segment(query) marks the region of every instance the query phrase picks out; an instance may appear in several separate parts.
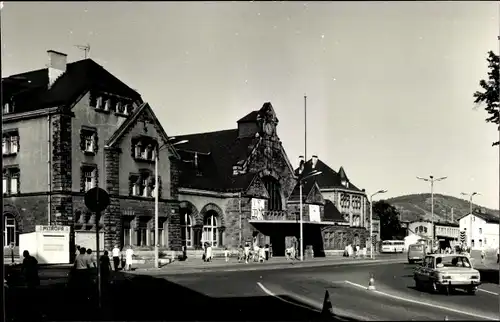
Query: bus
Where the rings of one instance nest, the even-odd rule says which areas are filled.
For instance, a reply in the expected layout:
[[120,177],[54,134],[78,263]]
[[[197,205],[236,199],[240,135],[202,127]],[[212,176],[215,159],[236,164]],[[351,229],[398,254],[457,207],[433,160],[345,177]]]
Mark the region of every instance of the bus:
[[405,245],[404,241],[400,240],[386,240],[382,242],[381,252],[384,253],[394,253],[398,252],[403,253],[405,249]]

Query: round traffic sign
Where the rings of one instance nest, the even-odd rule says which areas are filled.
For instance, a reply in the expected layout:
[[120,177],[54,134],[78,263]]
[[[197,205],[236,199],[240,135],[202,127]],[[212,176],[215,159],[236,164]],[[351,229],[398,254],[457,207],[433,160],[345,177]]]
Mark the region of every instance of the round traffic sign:
[[85,204],[90,211],[96,212],[100,212],[106,209],[110,202],[109,194],[103,189],[98,187],[96,187],[87,191],[84,198]]

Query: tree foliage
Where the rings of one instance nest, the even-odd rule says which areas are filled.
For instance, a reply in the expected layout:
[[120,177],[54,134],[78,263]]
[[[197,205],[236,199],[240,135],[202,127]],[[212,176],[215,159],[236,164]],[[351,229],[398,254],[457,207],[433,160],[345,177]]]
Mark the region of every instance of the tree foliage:
[[[499,114],[499,56],[495,55],[492,51],[489,51],[487,60],[489,71],[487,80],[484,79],[480,80],[479,84],[484,91],[476,91],[473,95],[474,99],[474,103],[484,105],[488,116],[485,121],[489,123],[499,124],[500,119]],[[499,144],[498,141],[492,144],[494,146]]]
[[400,220],[399,221],[400,216],[399,212],[396,208],[385,201],[381,200],[373,203],[373,213],[379,216],[380,222],[380,228],[381,240],[390,240],[395,239],[402,236],[402,230]]

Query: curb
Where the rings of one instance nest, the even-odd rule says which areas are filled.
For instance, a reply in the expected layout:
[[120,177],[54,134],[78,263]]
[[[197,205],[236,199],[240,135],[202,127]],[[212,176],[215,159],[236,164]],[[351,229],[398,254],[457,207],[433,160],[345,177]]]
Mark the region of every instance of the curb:
[[152,268],[144,269],[140,269],[130,272],[130,274],[137,275],[153,275],[152,272],[155,275],[176,275],[211,272],[240,272],[249,271],[290,269],[322,267],[332,266],[354,265],[359,264],[363,265],[370,264],[387,264],[406,263],[408,259],[375,259],[373,260],[368,259],[364,260],[331,262],[307,263],[296,263],[298,264],[283,263],[272,265],[247,267],[243,266],[239,266],[229,268],[221,267],[204,267],[187,269],[181,267],[175,270],[165,270]]

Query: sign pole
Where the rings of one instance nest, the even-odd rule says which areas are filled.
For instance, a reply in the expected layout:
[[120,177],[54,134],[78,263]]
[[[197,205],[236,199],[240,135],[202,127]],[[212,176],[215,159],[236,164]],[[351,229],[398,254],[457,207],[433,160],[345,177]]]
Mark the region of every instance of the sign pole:
[[100,211],[97,211],[96,214],[96,253],[97,261],[96,259],[97,271],[97,276],[98,304],[98,308],[101,309],[101,281],[100,260],[100,244],[99,227],[100,215]]

